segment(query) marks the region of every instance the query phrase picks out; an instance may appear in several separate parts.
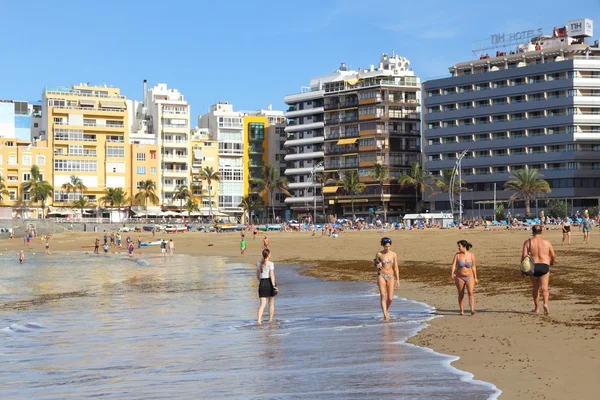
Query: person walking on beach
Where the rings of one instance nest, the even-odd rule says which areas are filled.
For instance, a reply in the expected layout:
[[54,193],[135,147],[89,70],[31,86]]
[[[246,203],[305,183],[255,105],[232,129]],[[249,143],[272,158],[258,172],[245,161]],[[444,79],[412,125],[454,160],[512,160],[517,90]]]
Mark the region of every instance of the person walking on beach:
[[262,250],[262,260],[257,263],[256,277],[259,282],[259,286],[258,291],[260,302],[257,315],[257,321],[258,325],[262,325],[262,317],[267,300],[268,298],[269,306],[269,322],[271,322],[273,318],[275,309],[275,296],[278,291],[276,284],[274,269],[274,265],[270,260],[271,252],[267,249]]
[[105,233],[103,238],[104,240],[104,244],[107,244],[108,242],[108,235],[109,234]]
[[532,291],[532,295],[534,303],[534,309],[532,312],[539,313],[539,292],[542,291],[544,312],[547,316],[549,313],[548,301],[549,295],[549,285],[550,267],[555,263],[556,255],[550,242],[542,237],[542,229],[541,225],[534,225],[532,228],[533,237],[525,241],[523,245],[521,261],[523,261],[530,253],[535,263],[533,276],[530,277],[533,285]]
[[49,242],[49,238],[46,238],[45,247],[45,252],[46,254],[50,254],[50,250],[49,249],[50,245]]
[[98,238],[95,240],[94,249],[94,254],[99,254],[99,242],[100,242]]
[[169,244],[169,251],[170,255],[173,255],[175,250],[175,245],[172,239],[170,239]]
[[128,245],[128,247],[129,257],[133,257],[134,245],[132,241],[130,241]]
[[561,224],[561,228],[563,236],[562,241],[562,245],[564,245],[565,239],[568,239],[568,245],[572,244],[571,243],[571,225],[568,217],[565,217]]
[[377,253],[374,260],[374,266],[378,269],[377,282],[380,294],[381,307],[383,314],[384,320],[389,320],[389,310],[393,300],[394,288],[400,288],[399,275],[399,271],[396,253],[390,250],[393,241],[387,237],[382,238],[380,243],[383,248],[383,250]]
[[246,242],[244,237],[243,236],[240,242],[241,255],[243,255],[245,254],[246,246]]
[[152,236],[154,239],[155,236],[156,230],[154,226],[152,229]]
[[25,259],[24,252],[25,251],[21,250],[19,256],[19,260],[20,264],[23,264]]
[[104,255],[106,256],[108,253],[109,245],[108,243],[104,243],[103,247]]
[[268,250],[269,248],[269,240],[267,236],[265,235],[264,239],[263,240],[263,250]]
[[592,226],[592,219],[589,218],[589,215],[586,210],[583,217],[581,227],[582,225],[582,231],[584,236],[583,241],[584,244],[589,244],[589,239],[590,233]]
[[161,247],[161,253],[164,258],[166,255],[167,242],[163,239],[162,241],[161,239],[160,249]]
[[466,289],[468,293],[471,315],[475,315],[474,286],[478,283],[475,256],[469,251],[473,245],[465,240],[461,240],[457,242],[458,250],[454,257],[451,272],[451,279],[454,280],[458,291],[458,302],[460,311],[460,315],[464,315],[464,310],[463,301]]

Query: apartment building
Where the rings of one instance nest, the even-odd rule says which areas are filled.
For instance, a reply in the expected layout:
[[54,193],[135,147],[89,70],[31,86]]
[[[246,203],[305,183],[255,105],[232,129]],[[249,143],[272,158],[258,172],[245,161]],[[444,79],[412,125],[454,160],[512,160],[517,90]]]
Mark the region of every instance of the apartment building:
[[53,205],[61,206],[74,201],[83,194],[76,192],[67,193],[61,186],[70,181],[70,176],[75,175],[81,178],[88,191],[84,194],[93,205],[98,205],[98,199],[102,197],[106,188],[131,188],[130,173],[127,167],[131,149],[128,144],[128,118],[126,101],[118,88],[104,86],[95,86],[83,83],[70,88],[62,87],[45,88],[42,95],[42,126],[40,140],[47,140],[48,147],[53,149],[52,167],[53,173],[51,182],[54,188]]
[[[321,188],[321,181],[338,182],[350,171],[357,171],[361,181],[367,186],[366,191],[354,196],[354,216],[367,217],[382,211],[382,202],[390,207],[388,217],[393,218],[415,207],[414,192],[398,185],[398,178],[407,173],[412,162],[420,160],[420,80],[410,68],[408,60],[395,54],[390,55],[383,53],[377,66],[373,65],[365,69],[349,70],[343,63],[335,73],[313,79],[309,90],[301,94],[286,97],[286,102],[293,102],[308,94],[320,93],[316,104],[323,117],[322,122],[311,120],[311,124],[323,125],[322,137],[320,128],[316,128],[309,137],[302,135],[295,136],[296,132],[302,133],[303,129],[295,130],[309,121],[297,119],[306,114],[306,102],[296,102],[286,114],[290,120],[286,129],[288,133],[288,154],[285,160],[298,162],[295,167],[286,171],[294,179],[290,187],[298,190],[298,197],[285,200],[296,205],[296,210],[311,210],[315,203],[313,196],[306,197],[306,193],[317,196],[317,213],[322,213],[319,203],[324,196],[326,213],[352,216],[352,198],[335,183]],[[382,194],[380,185],[371,178],[371,171],[376,162],[389,168],[391,179],[385,183]],[[318,180],[312,179],[304,173],[323,173],[325,177]],[[309,169],[303,161],[307,159],[311,161]],[[315,163],[321,159],[321,154],[324,162],[320,165]],[[308,100],[313,107],[316,101]]]
[[[246,115],[243,117],[244,125],[244,141],[245,159],[247,159],[248,173],[248,177],[249,183],[245,195],[250,194],[258,200],[259,194],[252,185],[253,179],[262,179],[264,176],[264,167],[268,162],[268,142],[267,138],[268,132],[268,120],[266,116],[254,115]],[[269,198],[265,192],[262,197],[263,204],[269,204]]]
[[218,147],[219,171],[221,178],[218,191],[218,199],[219,211],[242,220],[243,208],[239,206],[244,196],[248,194],[249,176],[248,167],[248,154],[245,149],[244,128],[244,114],[233,110],[233,105],[227,102],[220,102],[211,106],[209,112],[198,117],[198,127],[208,129],[212,138],[217,141]]
[[142,131],[146,130],[149,135],[153,135],[159,148],[159,163],[157,189],[161,205],[169,207],[179,207],[179,202],[172,199],[178,186],[191,186],[191,168],[192,158],[190,150],[190,107],[182,94],[176,89],[170,89],[165,83],[160,83],[149,89],[146,89],[146,81],[144,81],[144,99],[138,126]]
[[200,173],[204,168],[209,167],[218,173],[219,167],[218,142],[212,138],[208,129],[195,127],[191,132],[192,173],[192,195],[201,198],[201,215],[207,216],[212,202],[212,207],[214,211],[218,211],[219,186],[217,182],[211,182],[210,188],[208,182],[200,177]]
[[[159,149],[158,145],[154,144],[138,143],[134,142],[129,144],[130,150],[130,158],[128,165],[130,169],[131,186],[125,190],[132,196],[139,192],[142,183],[151,180],[157,183],[157,178],[159,175],[160,162],[159,164]],[[152,204],[148,204],[147,206],[152,206]]]
[[31,103],[26,101],[10,100],[0,100],[0,137],[13,138],[23,141],[32,141],[34,136],[38,136],[41,129],[41,104],[38,102]]
[[[28,181],[31,177],[31,169],[34,165],[38,165],[42,180],[53,182],[52,157],[52,151],[45,142],[39,142],[34,146],[30,141],[14,138],[6,138],[0,137],[0,176],[5,187],[6,193],[2,195],[2,201],[0,201],[0,218],[16,218],[17,214],[21,218],[38,218],[43,215],[42,204],[32,204],[29,193],[22,191],[21,184]],[[45,205],[50,205],[53,199],[49,198]]]
[[[462,152],[466,151],[460,165],[467,192],[463,194],[463,207],[466,216],[493,216],[494,199],[505,203],[512,215],[524,215],[524,202],[507,203],[512,192],[502,190],[511,172],[527,166],[538,169],[553,189],[548,198],[567,199],[571,208],[580,209],[596,205],[600,196],[600,42],[588,43],[593,27],[591,20],[569,21],[565,27],[555,28],[551,35],[539,34],[507,51],[497,51],[495,58],[483,53],[479,59],[459,63],[450,67],[450,77],[428,81],[423,84],[426,169],[435,176],[454,168]],[[452,209],[447,194],[440,193],[428,197],[431,209],[445,211]],[[545,200],[536,203],[539,210],[545,205]]]

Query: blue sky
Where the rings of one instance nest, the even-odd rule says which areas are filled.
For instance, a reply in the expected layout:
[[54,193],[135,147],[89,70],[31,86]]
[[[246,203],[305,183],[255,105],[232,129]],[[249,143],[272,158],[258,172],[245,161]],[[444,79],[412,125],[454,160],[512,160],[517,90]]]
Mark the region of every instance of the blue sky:
[[193,116],[204,113],[214,102],[228,100],[236,109],[283,108],[284,95],[298,92],[312,77],[333,72],[343,61],[352,68],[365,67],[377,63],[382,52],[395,52],[410,59],[413,70],[423,79],[446,74],[449,65],[474,58],[471,51],[473,41],[487,38],[494,33],[519,31],[541,27],[548,34],[553,26],[563,26],[568,20],[588,17],[595,21],[595,38],[600,38],[600,0],[585,0],[554,6],[552,1],[458,1],[334,0],[288,2],[280,0],[230,1],[146,1],[130,0],[74,1],[70,0],[13,2],[0,0],[0,29],[2,60],[0,67],[0,99],[39,100],[44,86],[72,85],[79,82],[104,83],[119,87],[128,98],[142,99],[142,79],[148,79],[149,84],[163,82],[180,90],[191,104]]

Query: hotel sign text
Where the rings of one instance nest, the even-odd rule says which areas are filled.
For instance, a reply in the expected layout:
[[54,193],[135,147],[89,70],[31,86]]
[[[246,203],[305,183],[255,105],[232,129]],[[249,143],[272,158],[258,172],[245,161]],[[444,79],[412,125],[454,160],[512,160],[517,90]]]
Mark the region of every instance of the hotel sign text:
[[509,33],[505,33],[495,34],[491,35],[491,42],[494,47],[499,47],[507,45],[511,45],[528,41],[533,38],[539,36],[543,34],[543,30],[540,28],[533,30],[528,30],[517,32]]

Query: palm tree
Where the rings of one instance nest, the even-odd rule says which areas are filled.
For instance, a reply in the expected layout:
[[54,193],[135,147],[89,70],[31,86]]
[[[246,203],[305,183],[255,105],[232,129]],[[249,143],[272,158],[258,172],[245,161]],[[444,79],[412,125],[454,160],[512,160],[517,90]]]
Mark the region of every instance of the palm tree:
[[342,180],[338,181],[338,185],[342,187],[346,194],[350,195],[351,199],[351,203],[352,213],[354,217],[354,195],[362,193],[366,190],[366,185],[360,182],[360,176],[356,170],[351,170],[345,173]]
[[90,205],[90,203],[87,198],[82,196],[73,202],[73,206],[79,208],[81,211],[81,217],[83,217],[83,213],[84,209]]
[[[316,183],[320,184],[322,188],[327,185],[332,184],[336,184],[337,180],[328,177],[325,173],[321,172],[314,175],[313,178],[314,179]],[[326,214],[325,205],[325,201],[323,201],[322,204],[322,212],[325,220],[324,220],[326,223],[325,212]]]
[[65,183],[60,187],[64,190],[66,190],[67,194],[71,192],[72,190],[75,194],[78,190],[81,194],[81,197],[83,197],[84,193],[88,188],[84,185],[83,180],[77,176],[73,175],[70,176],[70,181],[66,183]]
[[183,211],[183,202],[191,197],[191,194],[187,186],[188,185],[180,185],[175,188],[175,191],[173,195],[173,200],[180,200],[180,211]]
[[[272,213],[273,221],[275,221],[275,216],[273,196],[275,189],[277,189],[282,193],[291,196],[290,192],[288,190],[288,186],[289,184],[287,178],[283,177],[279,177],[278,168],[274,165],[267,163],[263,168],[263,178],[254,178],[252,181],[254,188],[258,191],[260,196],[267,195],[272,207]],[[265,212],[267,206],[265,204]]]
[[47,181],[43,180],[37,165],[33,165],[30,171],[30,178],[28,181],[21,183],[21,190],[26,193],[29,193],[31,203],[35,203],[40,202],[42,207],[42,216],[45,209],[45,203],[48,197],[52,194],[53,190],[53,186],[49,183]]
[[535,169],[525,166],[525,168],[512,171],[509,180],[505,183],[504,188],[506,190],[514,190],[515,192],[510,198],[511,201],[522,199],[525,201],[525,208],[526,216],[530,216],[530,201],[535,198],[551,191],[551,189],[547,181],[544,180],[542,175]]
[[250,223],[252,223],[252,215],[253,211],[258,209],[262,207],[263,205],[262,199],[254,200],[252,196],[248,195],[248,196],[243,197],[241,203],[237,206],[244,209],[245,213],[247,213],[249,217]]
[[135,194],[134,199],[137,203],[143,204],[145,211],[147,208],[148,201],[155,205],[159,203],[159,199],[156,193],[156,184],[153,180],[149,179],[148,180],[140,182],[139,186],[139,190],[137,194]]
[[385,167],[379,163],[376,163],[371,170],[369,175],[375,180],[377,181],[380,187],[381,200],[384,216],[384,220],[383,222],[387,221],[387,207],[384,198],[383,188],[385,183],[389,180],[390,176],[390,171],[389,167]]
[[191,212],[195,211],[199,211],[199,208],[195,198],[192,196],[188,198],[186,205],[186,210],[188,213],[188,219],[192,218],[191,217]]
[[415,190],[416,211],[418,212],[419,208],[419,193],[420,191],[422,196],[425,190],[426,189],[431,189],[431,186],[426,182],[429,178],[428,174],[422,167],[421,163],[417,161],[413,161],[411,165],[409,173],[400,177],[399,182],[402,186],[413,186]]
[[212,167],[207,166],[202,169],[199,176],[200,180],[206,180],[208,188],[209,206],[209,214],[213,223],[214,223],[214,217],[212,211],[212,199],[211,192],[212,182],[220,182],[221,177],[218,171],[214,171]]
[[98,200],[106,206],[108,204],[112,208],[117,207],[119,212],[119,220],[120,218],[120,210],[123,205],[128,203],[132,200],[122,188],[105,188],[105,195]]
[[1,175],[0,177],[0,202],[4,201],[3,200],[3,195],[7,195],[8,193],[8,192],[4,183],[3,184],[4,179]]
[[[452,177],[456,174],[455,170],[443,170],[441,176],[437,176],[432,178],[432,182],[437,186],[440,192],[445,193],[449,193],[451,189],[450,189]],[[465,187],[466,183],[464,180],[460,180],[460,186],[464,192],[466,189]],[[458,186],[454,188],[454,194],[458,194],[459,192]],[[455,181],[458,182],[458,180]]]

